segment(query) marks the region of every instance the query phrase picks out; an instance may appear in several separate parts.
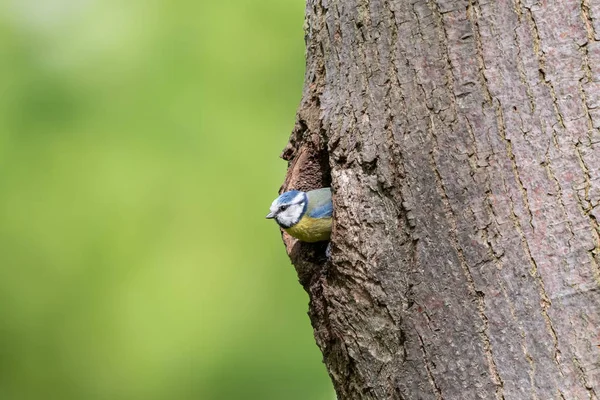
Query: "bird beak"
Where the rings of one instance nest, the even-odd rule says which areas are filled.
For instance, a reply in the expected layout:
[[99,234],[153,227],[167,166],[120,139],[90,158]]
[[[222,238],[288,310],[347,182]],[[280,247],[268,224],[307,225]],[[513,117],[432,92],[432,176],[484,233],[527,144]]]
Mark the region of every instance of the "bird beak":
[[269,219],[273,219],[275,217],[275,213],[271,212],[265,216],[267,217],[265,218]]

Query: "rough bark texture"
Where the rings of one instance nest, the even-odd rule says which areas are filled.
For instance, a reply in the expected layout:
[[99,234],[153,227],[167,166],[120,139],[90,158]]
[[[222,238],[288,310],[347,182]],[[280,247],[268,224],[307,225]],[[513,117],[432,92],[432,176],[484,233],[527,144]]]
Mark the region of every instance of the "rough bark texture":
[[334,191],[333,255],[329,263],[323,256],[324,245],[303,244],[284,237],[301,282],[310,295],[310,314],[315,336],[340,399],[597,399],[600,393],[600,270],[599,265],[600,167],[600,0],[529,1],[391,0],[308,0],[306,15],[307,67],[306,82],[296,127],[282,157],[291,162],[284,188],[309,189],[331,185]]

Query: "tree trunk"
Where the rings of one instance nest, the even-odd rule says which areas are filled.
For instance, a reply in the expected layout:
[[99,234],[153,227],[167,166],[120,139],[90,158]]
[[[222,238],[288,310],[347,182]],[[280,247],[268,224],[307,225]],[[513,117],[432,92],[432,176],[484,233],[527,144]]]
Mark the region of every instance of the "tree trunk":
[[310,189],[331,185],[334,192],[334,222],[331,260],[323,257],[323,244],[306,244],[284,237],[301,282],[310,296],[310,315],[317,341],[340,399],[596,399],[600,394],[600,270],[599,265],[600,163],[600,0],[525,1],[395,0],[308,0],[306,15],[307,67],[305,87],[294,132],[282,156],[291,164],[284,188]]

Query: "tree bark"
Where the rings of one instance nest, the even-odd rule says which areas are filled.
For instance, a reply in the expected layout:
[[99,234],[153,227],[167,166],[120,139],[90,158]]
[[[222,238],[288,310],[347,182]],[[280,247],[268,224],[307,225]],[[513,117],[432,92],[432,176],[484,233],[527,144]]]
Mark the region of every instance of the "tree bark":
[[308,0],[306,11],[307,68],[305,86],[295,128],[283,156],[290,164],[284,188],[310,189],[332,185],[334,208],[331,260],[323,257],[324,244],[306,244],[284,237],[301,282],[310,296],[310,315],[316,340],[340,399],[596,399],[600,394],[600,249],[600,1],[584,0],[541,1],[501,0],[487,2],[451,0]]

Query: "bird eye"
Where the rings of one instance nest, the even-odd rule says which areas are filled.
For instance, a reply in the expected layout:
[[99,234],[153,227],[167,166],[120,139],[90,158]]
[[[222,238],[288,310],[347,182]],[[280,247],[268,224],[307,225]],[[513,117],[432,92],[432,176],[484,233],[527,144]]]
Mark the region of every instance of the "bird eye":
[[281,211],[285,211],[289,206],[290,205],[283,205],[279,207],[281,208],[280,209]]

